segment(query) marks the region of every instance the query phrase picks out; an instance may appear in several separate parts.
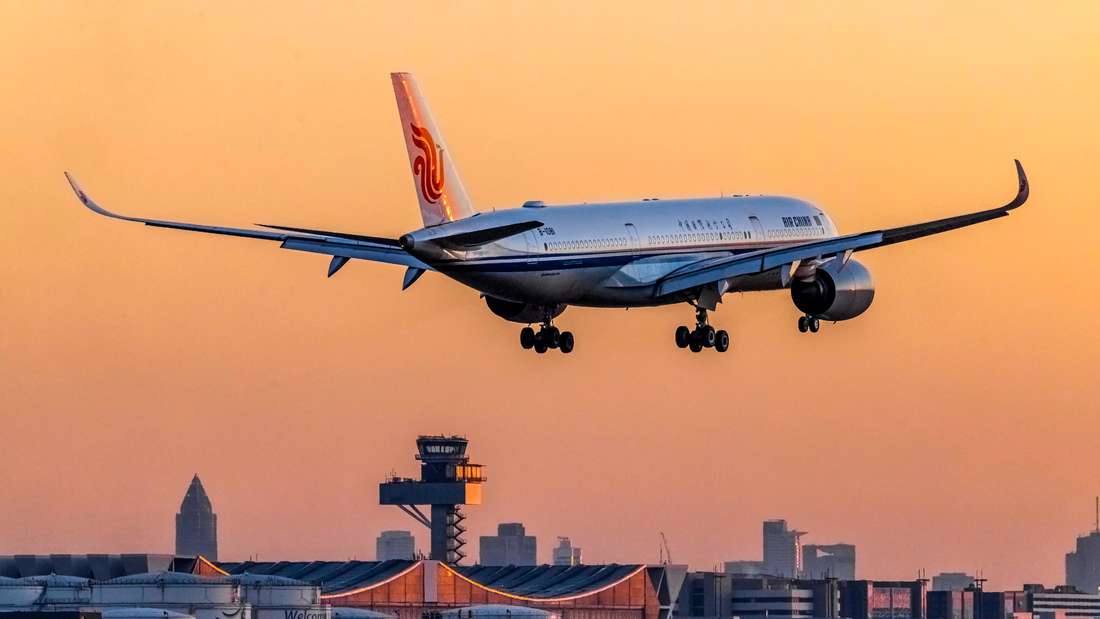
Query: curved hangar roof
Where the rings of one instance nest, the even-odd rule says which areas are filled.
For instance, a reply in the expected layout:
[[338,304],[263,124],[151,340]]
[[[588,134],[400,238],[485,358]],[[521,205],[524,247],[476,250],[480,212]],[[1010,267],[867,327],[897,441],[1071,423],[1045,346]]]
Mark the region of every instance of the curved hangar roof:
[[[641,565],[623,565],[611,564],[584,566],[445,566],[460,577],[490,591],[513,597],[537,600],[548,600],[580,597],[607,589],[631,577],[645,567]],[[242,562],[236,563],[218,562],[216,566],[229,574],[274,575],[319,584],[323,595],[331,596],[369,589],[383,584],[406,573],[416,567],[420,562],[404,560],[384,561]]]
[[385,583],[413,569],[419,562],[410,560],[391,560],[389,561],[366,561],[254,562],[250,561],[235,563],[218,562],[215,566],[231,575],[272,575],[320,585],[323,595],[335,595],[377,586]]
[[571,598],[591,594],[611,587],[627,579],[645,566],[639,565],[626,565],[611,564],[607,565],[553,566],[456,566],[451,569],[464,578],[487,589],[506,595],[531,599],[546,599]]

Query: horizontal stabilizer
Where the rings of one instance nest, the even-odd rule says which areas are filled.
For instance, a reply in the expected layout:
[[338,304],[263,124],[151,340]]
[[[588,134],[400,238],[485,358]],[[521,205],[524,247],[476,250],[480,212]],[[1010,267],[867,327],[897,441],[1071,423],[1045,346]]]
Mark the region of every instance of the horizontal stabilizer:
[[329,277],[345,265],[348,259],[356,259],[396,264],[428,270],[433,270],[430,266],[405,251],[395,239],[290,227],[268,226],[271,230],[263,230],[207,225],[122,215],[108,210],[97,203],[89,196],[67,171],[65,176],[81,203],[96,214],[116,219],[140,223],[148,226],[281,242],[282,248],[334,256],[329,268]]

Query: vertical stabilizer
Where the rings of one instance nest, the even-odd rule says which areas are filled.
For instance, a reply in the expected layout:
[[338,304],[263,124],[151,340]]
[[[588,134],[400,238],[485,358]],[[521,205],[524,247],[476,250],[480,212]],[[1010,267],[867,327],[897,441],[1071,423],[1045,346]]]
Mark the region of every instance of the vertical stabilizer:
[[409,157],[422,218],[425,226],[429,226],[465,218],[473,215],[474,211],[451,156],[414,77],[408,73],[393,73],[391,76],[396,96],[402,129]]

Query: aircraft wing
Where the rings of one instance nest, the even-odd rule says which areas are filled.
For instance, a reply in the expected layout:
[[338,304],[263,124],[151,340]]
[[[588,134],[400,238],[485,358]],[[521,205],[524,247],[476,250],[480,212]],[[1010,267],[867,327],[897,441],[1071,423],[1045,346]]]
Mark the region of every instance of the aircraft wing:
[[760,273],[785,265],[889,245],[972,225],[1008,215],[1010,211],[1025,203],[1029,194],[1029,185],[1022,165],[1016,159],[1015,164],[1018,177],[1018,192],[1013,200],[1000,207],[908,226],[854,234],[767,249],[717,260],[708,259],[684,266],[665,276],[657,282],[655,293],[658,297],[695,288],[735,277]]
[[121,220],[138,222],[150,226],[266,240],[281,242],[282,248],[334,256],[330,276],[349,259],[358,259],[403,265],[423,271],[434,270],[430,266],[409,254],[402,248],[396,239],[391,239],[296,228],[273,226],[264,226],[278,231],[223,227],[134,217],[117,214],[102,207],[90,198],[70,174],[66,172],[66,177],[80,201],[88,208],[97,214]]

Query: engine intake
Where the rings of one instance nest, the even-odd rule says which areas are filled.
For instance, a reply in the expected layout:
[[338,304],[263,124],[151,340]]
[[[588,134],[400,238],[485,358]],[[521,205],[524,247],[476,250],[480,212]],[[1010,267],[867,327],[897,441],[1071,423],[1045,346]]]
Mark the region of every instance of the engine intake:
[[842,266],[838,258],[817,269],[813,277],[808,280],[796,280],[791,283],[791,296],[796,307],[810,316],[832,321],[847,320],[857,317],[869,308],[874,298],[874,285],[869,271],[865,266],[854,260],[850,260]]
[[[490,296],[485,296],[485,300],[488,307],[494,314],[509,321],[526,324],[542,322],[545,318],[546,306],[510,301]],[[560,304],[550,307],[550,318],[556,317],[566,310],[566,305]]]

